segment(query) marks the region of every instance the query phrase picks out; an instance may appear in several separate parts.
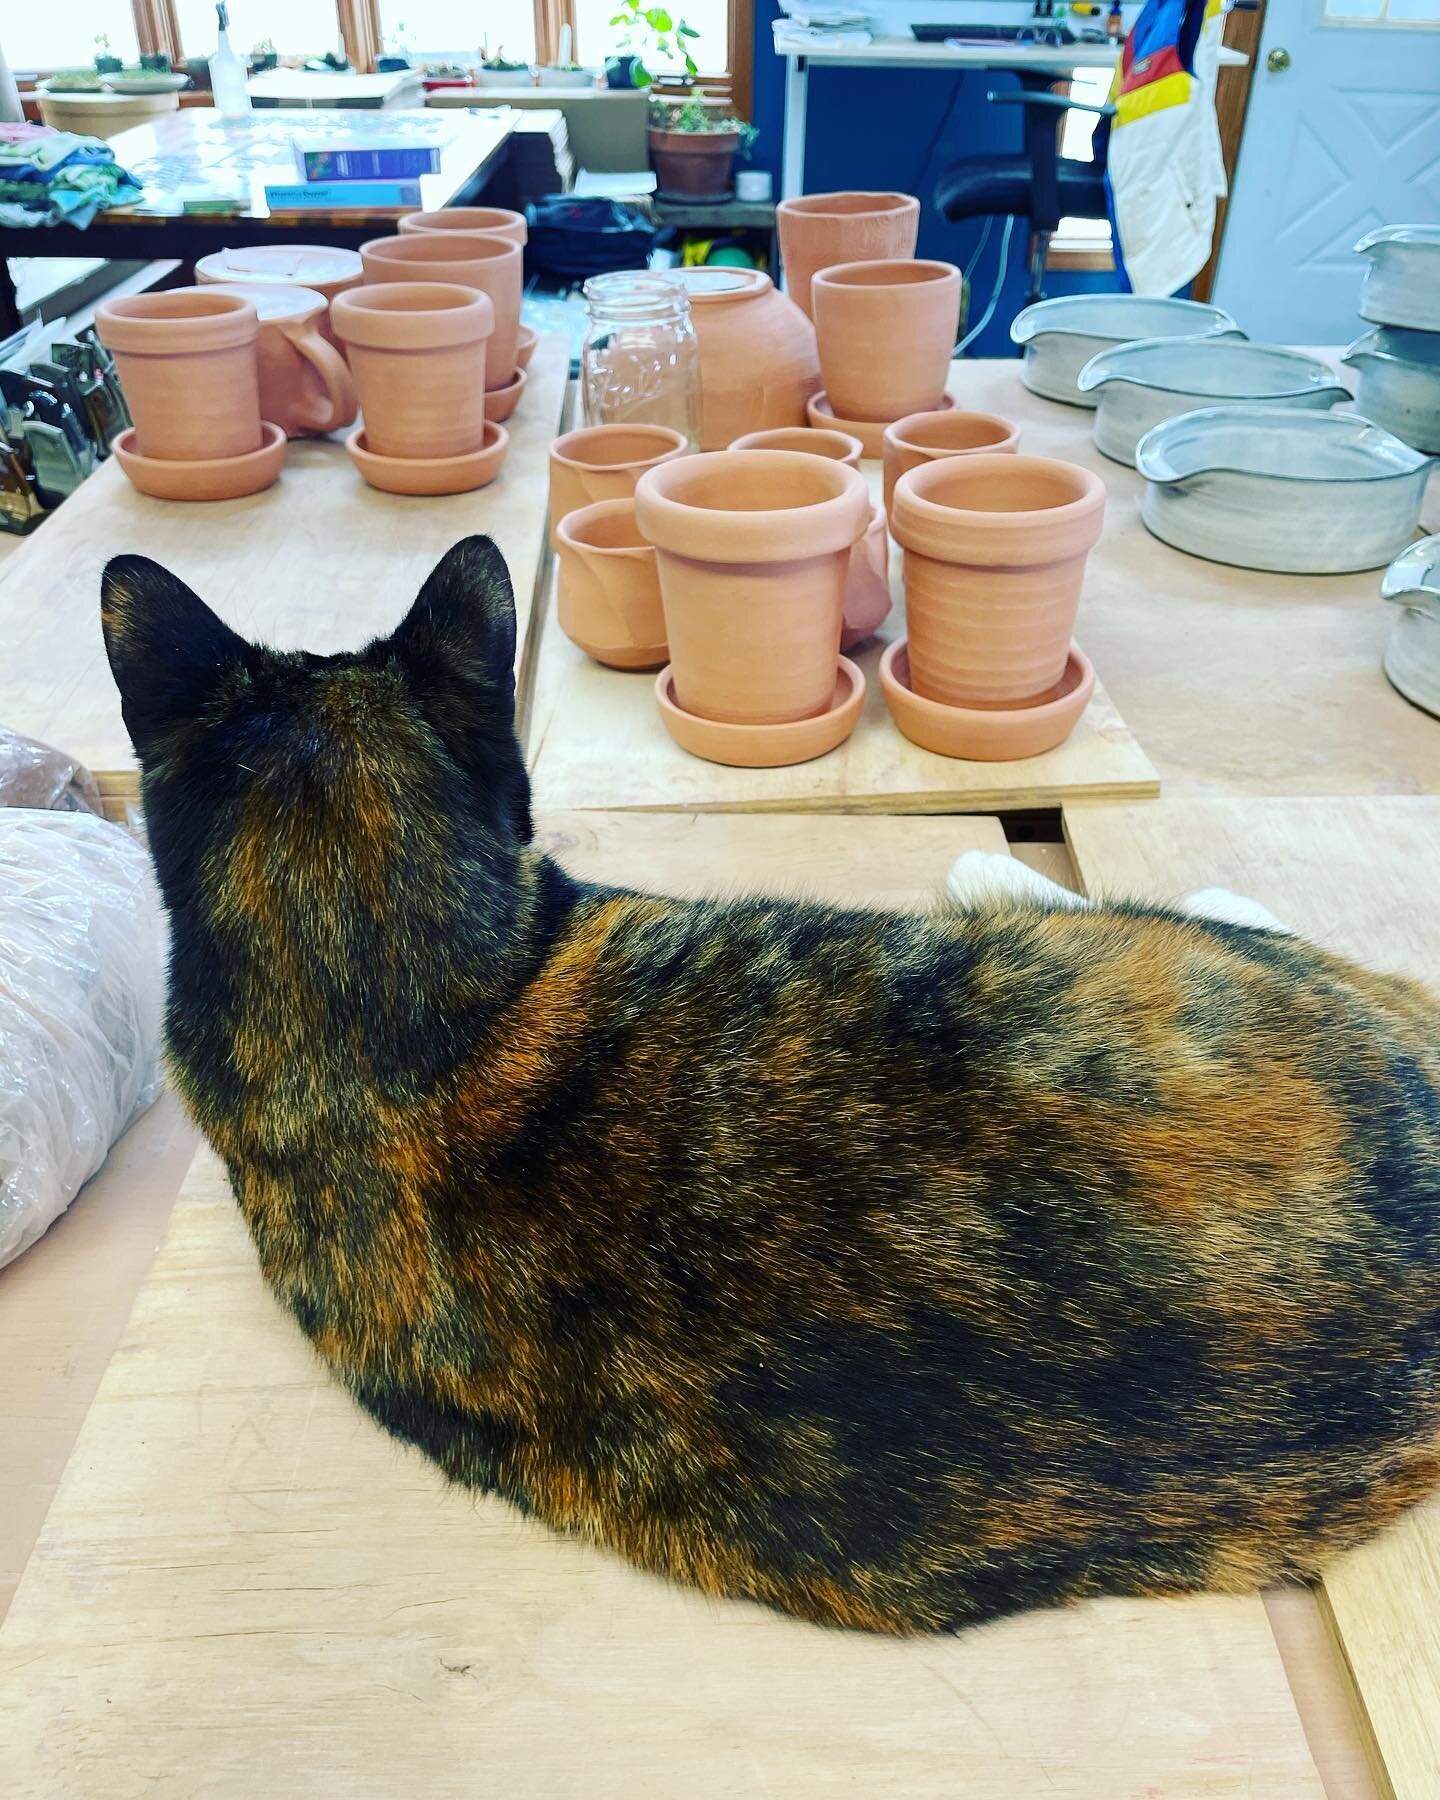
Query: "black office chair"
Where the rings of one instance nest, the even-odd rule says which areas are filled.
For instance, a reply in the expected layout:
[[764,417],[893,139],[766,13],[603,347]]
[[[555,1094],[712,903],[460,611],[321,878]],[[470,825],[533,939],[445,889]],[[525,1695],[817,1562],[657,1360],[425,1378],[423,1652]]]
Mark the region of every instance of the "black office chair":
[[1043,298],[1044,273],[1050,243],[1061,217],[1108,218],[1104,163],[1109,133],[1100,131],[1090,162],[1059,155],[1060,116],[1072,108],[1110,118],[1116,109],[1110,104],[1096,105],[1053,93],[1054,74],[1020,70],[1020,89],[988,93],[989,103],[1020,105],[1024,110],[1024,146],[1021,151],[971,156],[955,161],[940,175],[935,188],[935,205],[951,221],[992,216],[1028,218],[1031,227],[1028,304]]

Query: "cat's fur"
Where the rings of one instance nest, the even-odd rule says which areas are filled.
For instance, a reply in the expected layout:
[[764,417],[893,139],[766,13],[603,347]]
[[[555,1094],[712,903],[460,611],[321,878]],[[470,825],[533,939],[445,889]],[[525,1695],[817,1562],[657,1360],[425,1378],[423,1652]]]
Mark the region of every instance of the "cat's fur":
[[748,1596],[812,1620],[897,1633],[938,1630],[1084,1595],[1240,1588],[1313,1570],[1440,1483],[1440,1009],[1417,985],[1372,975],[1288,936],[1131,906],[1052,910],[1023,898],[920,918],[760,899],[696,903],[580,884],[530,847],[528,784],[513,733],[514,614],[502,559],[486,539],[469,539],[445,557],[394,636],[331,658],[251,647],[153,562],[120,557],[105,571],[104,632],[143,774],[149,837],[173,923],[168,1043],[181,1093],[228,1167],[266,1277],[330,1367],[380,1423],[462,1480],[710,1593]]

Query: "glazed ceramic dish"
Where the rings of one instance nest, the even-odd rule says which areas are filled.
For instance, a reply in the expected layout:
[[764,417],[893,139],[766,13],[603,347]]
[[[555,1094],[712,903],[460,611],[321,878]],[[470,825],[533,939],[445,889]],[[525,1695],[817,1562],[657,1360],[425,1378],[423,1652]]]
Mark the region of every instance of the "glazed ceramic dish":
[[1388,678],[1401,694],[1433,715],[1440,716],[1440,535],[1427,537],[1409,548],[1390,566],[1381,582],[1380,597],[1402,609],[1395,621],[1382,665]]
[[1106,348],[1139,339],[1230,335],[1243,336],[1232,317],[1216,306],[1191,301],[1118,294],[1069,296],[1040,302],[1024,309],[1011,324],[1011,340],[1024,348],[1022,379],[1031,391],[1060,402],[1090,407],[1098,401],[1078,388],[1078,375],[1089,360]]
[[1156,537],[1186,552],[1231,565],[1274,572],[1316,574],[1364,570],[1388,563],[1415,533],[1431,461],[1375,424],[1352,415],[1252,406],[1194,410],[1161,423],[1139,442],[1135,465],[1148,484],[1141,508],[1144,523]]
[[1098,398],[1093,430],[1094,444],[1109,458],[1133,466],[1138,440],[1157,424],[1174,415],[1222,403],[1253,403],[1322,410],[1350,398],[1325,362],[1293,350],[1226,337],[1146,339],[1115,346],[1089,359],[1076,381],[1080,392]]
[[1371,232],[1355,244],[1355,252],[1368,258],[1358,309],[1363,318],[1373,323],[1430,331],[1440,330],[1440,225],[1394,225]]
[[1358,371],[1356,409],[1365,417],[1388,430],[1415,449],[1440,455],[1440,333],[1381,327],[1350,345],[1341,361]]

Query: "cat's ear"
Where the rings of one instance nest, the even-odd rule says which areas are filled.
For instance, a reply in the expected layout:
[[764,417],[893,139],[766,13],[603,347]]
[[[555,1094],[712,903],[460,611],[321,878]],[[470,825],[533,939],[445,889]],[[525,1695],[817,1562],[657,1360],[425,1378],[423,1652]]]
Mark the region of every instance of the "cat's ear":
[[516,642],[516,618],[511,582],[503,556],[490,537],[475,535],[455,543],[431,572],[407,615],[390,640],[391,647],[417,674],[477,677],[507,693],[512,687]]
[[170,733],[192,721],[202,712],[224,677],[252,665],[259,653],[227,625],[184,583],[158,563],[140,555],[121,555],[108,562],[102,576],[101,622],[110,666],[121,695],[123,719],[140,757],[155,750]]

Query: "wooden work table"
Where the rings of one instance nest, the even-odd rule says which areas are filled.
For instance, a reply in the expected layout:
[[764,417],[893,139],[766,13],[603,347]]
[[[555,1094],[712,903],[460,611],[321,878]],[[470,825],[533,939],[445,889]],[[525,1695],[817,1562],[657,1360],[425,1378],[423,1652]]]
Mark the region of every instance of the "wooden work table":
[[[263,1287],[221,1172],[163,1100],[42,1243],[0,1277],[0,1505],[0,1615],[9,1579],[19,1584],[0,1631],[0,1791],[33,1800],[343,1795],[544,1800],[826,1800],[843,1793],[965,1800],[1433,1800],[1440,1791],[1440,1509],[1425,1508],[1331,1571],[1322,1589],[1169,1603],[1107,1601],[913,1645],[817,1631],[746,1606],[705,1602],[444,1485],[431,1467],[383,1438],[324,1375]],[[300,445],[272,494],[203,509],[140,501],[107,469],[0,567],[0,720],[63,745],[102,773],[112,802],[133,792],[133,770],[98,634],[98,569],[125,548],[167,560],[240,629],[326,651],[394,624],[435,556],[464,531],[492,530],[511,557],[523,619],[519,674],[545,845],[577,874],[679,892],[784,891],[901,908],[925,905],[959,850],[1007,848],[996,806],[1028,803],[958,776],[924,808],[968,817],[837,816],[864,802],[865,763],[801,817],[757,816],[724,771],[692,766],[677,811],[612,810],[633,773],[638,723],[568,770],[568,812],[545,801],[548,750],[598,690],[608,706],[634,679],[589,669],[554,628],[544,539],[544,443],[560,420],[564,352],[541,343],[504,478],[489,491],[449,501],[393,501],[364,489],[335,444]],[[1105,535],[1091,561],[1079,631],[1107,691],[1096,732],[1159,776],[1161,798],[1101,804],[1071,763],[1053,769],[1054,844],[1011,848],[1085,891],[1165,896],[1218,882],[1252,894],[1319,942],[1440,982],[1440,725],[1389,690],[1378,665],[1389,621],[1374,574],[1317,580],[1259,576],[1183,557],[1148,537],[1136,516],[1138,478],[1093,452],[1087,415],[1027,396],[1009,363],[958,366],[959,402],[1017,418],[1025,447],[1100,470],[1112,496]]]

